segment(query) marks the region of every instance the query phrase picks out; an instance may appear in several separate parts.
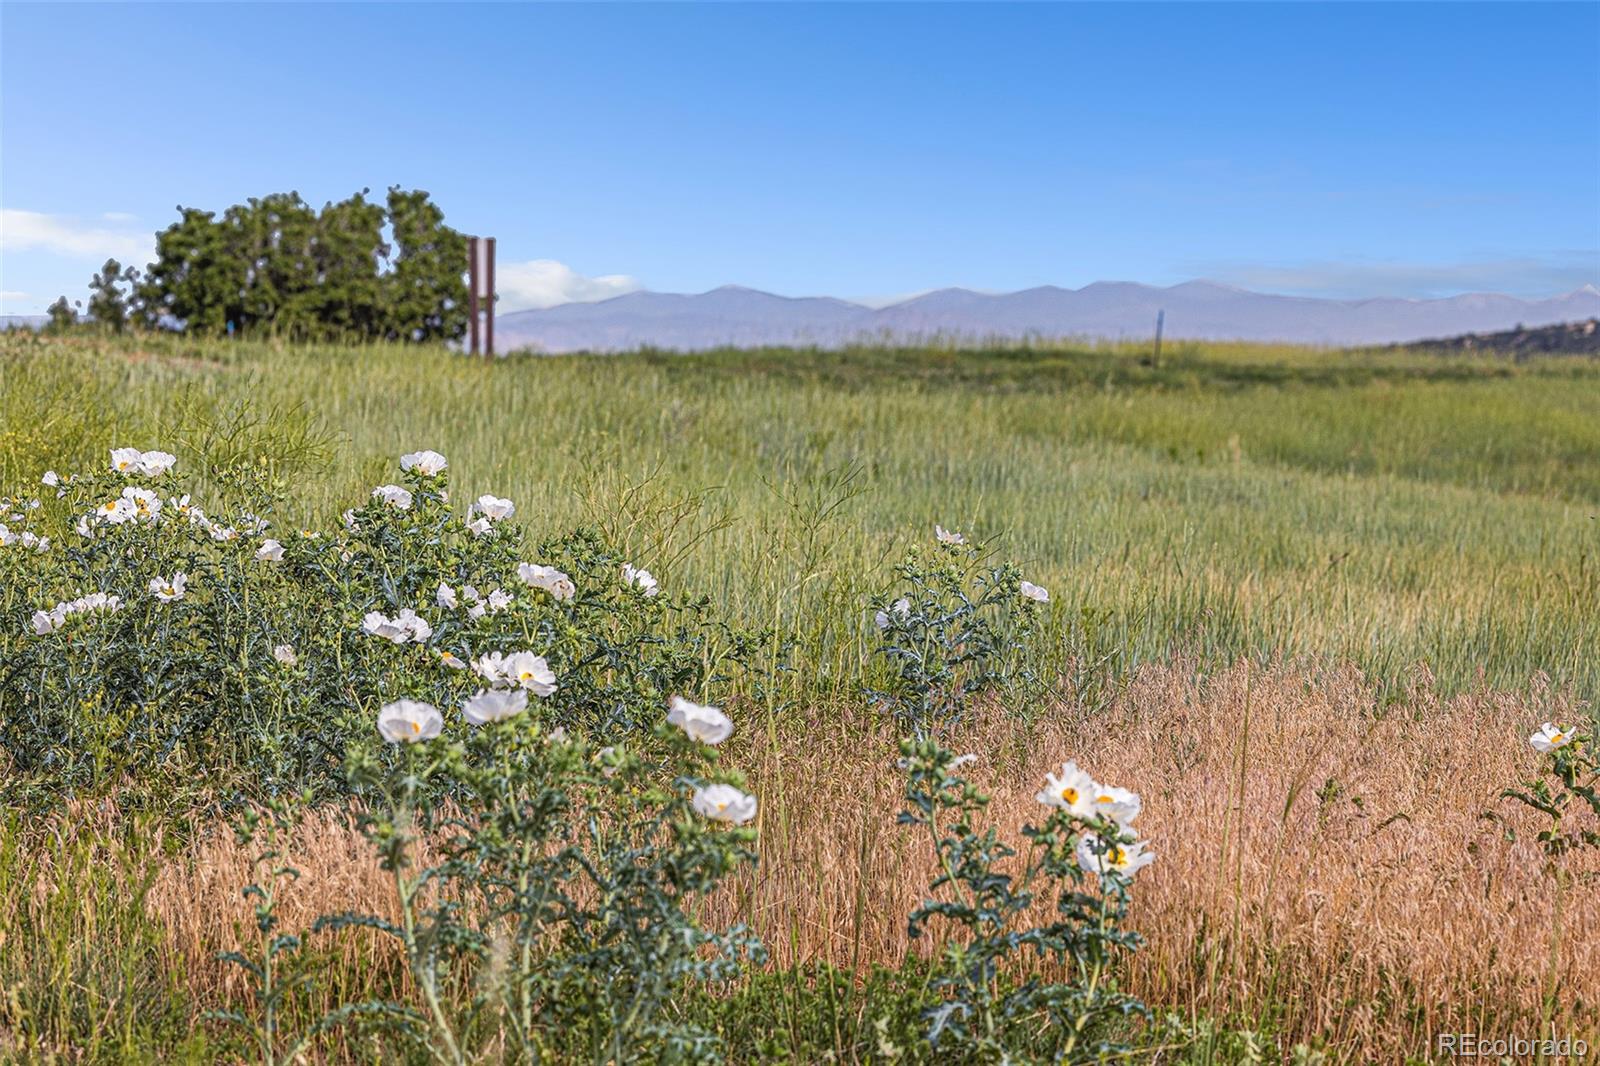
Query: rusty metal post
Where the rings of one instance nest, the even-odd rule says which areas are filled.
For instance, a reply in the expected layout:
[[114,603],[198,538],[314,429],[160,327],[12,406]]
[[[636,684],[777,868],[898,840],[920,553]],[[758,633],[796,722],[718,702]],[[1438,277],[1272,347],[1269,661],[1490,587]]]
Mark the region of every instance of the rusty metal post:
[[478,294],[479,292],[479,237],[468,237],[468,251],[469,255],[468,272],[470,335],[469,354],[478,355],[480,348]]
[[490,236],[486,241],[486,281],[484,294],[486,318],[486,341],[485,354],[491,358],[494,354],[494,326],[496,297],[495,292],[495,261],[496,239]]

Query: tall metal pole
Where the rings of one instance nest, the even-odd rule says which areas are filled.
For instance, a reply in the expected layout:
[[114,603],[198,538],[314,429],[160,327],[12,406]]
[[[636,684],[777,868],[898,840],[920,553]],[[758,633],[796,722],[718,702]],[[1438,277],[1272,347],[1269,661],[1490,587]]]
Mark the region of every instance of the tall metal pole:
[[469,286],[470,354],[477,355],[480,349],[478,293],[479,295],[479,237],[468,237],[469,263]]
[[1153,365],[1159,367],[1161,351],[1161,346],[1164,321],[1164,309],[1158,311],[1154,344]]
[[486,334],[486,347],[485,354],[492,357],[494,353],[495,283],[495,257],[496,239],[490,236],[486,241],[486,284],[485,288]]

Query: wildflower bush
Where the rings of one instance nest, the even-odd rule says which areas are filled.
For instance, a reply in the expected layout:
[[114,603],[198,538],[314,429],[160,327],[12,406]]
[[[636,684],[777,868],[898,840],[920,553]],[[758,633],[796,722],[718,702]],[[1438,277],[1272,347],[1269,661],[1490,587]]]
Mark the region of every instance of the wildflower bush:
[[1539,774],[1519,788],[1506,789],[1503,796],[1518,801],[1544,816],[1546,823],[1537,836],[1538,842],[1553,862],[1574,849],[1600,847],[1600,752],[1596,748],[1596,727],[1592,720],[1573,727],[1546,722],[1528,738],[1530,746],[1540,753]]
[[[274,518],[288,490],[268,462],[240,462],[207,474],[216,501],[197,501],[171,453],[122,448],[103,470],[42,477],[37,498],[8,499],[0,513],[0,740],[17,781],[53,795],[129,781],[162,783],[193,775],[236,806],[236,834],[256,854],[256,880],[244,888],[255,945],[223,955],[250,977],[251,1000],[215,1013],[262,1063],[292,1061],[346,1022],[381,1029],[431,1061],[718,1062],[720,1037],[678,1009],[684,997],[722,987],[765,952],[746,927],[705,928],[700,903],[756,857],[756,800],[743,776],[720,759],[735,722],[706,695],[760,686],[747,665],[764,639],[721,622],[707,601],[678,597],[591,532],[525,545],[511,500],[485,493],[457,506],[445,457],[429,450],[402,455],[396,481],[376,487],[331,530],[281,529]],[[898,820],[926,840],[938,872],[909,920],[910,935],[939,937],[937,957],[895,977],[897,1008],[873,1022],[879,1050],[946,1061],[1091,1061],[1119,1055],[1114,1019],[1144,1010],[1116,985],[1116,958],[1140,942],[1122,927],[1133,875],[1153,858],[1132,828],[1141,800],[1066,763],[1037,796],[1045,816],[1010,839],[983,822],[989,798],[966,779],[947,739],[977,696],[996,693],[1021,705],[1037,688],[1026,651],[1047,592],[957,534],[936,528],[936,544],[899,566],[900,587],[874,605],[886,681],[870,695],[901,724],[905,807]],[[393,891],[384,913],[334,910],[298,932],[279,928],[278,901],[299,875],[279,845],[299,809],[347,798]],[[393,940],[409,980],[402,990],[307,1013],[323,941],[372,936]],[[906,1016],[921,1030],[905,1045]]]
[[[943,1061],[1005,1062],[1018,1061],[1096,1062],[1130,1054],[1112,1040],[1118,1018],[1145,1013],[1143,1005],[1118,989],[1114,969],[1117,953],[1138,947],[1138,936],[1121,928],[1133,876],[1154,857],[1131,827],[1142,806],[1136,793],[1097,782],[1071,761],[1035,797],[1047,813],[1041,825],[1023,825],[1019,846],[1004,841],[996,827],[980,825],[989,798],[959,773],[978,756],[954,754],[943,739],[975,693],[1031,681],[1017,675],[1020,650],[1038,604],[1049,602],[1047,591],[1022,579],[1014,566],[985,564],[979,549],[960,535],[935,527],[939,546],[931,559],[915,553],[898,569],[908,593],[885,603],[876,613],[882,653],[896,668],[895,686],[882,694],[909,733],[901,744],[906,806],[898,821],[924,832],[938,869],[925,900],[909,917],[910,936],[941,935],[942,949],[926,984],[933,998],[922,1010],[928,1046]],[[1047,964],[1061,979],[1046,980],[1039,966],[1020,965],[1024,952]]]
[[[344,758],[354,740],[369,735],[378,705],[406,698],[466,709],[447,724],[456,739],[506,701],[534,700],[551,726],[581,727],[597,739],[624,734],[676,692],[696,693],[737,679],[754,638],[715,620],[708,604],[662,594],[654,577],[617,556],[591,534],[580,532],[540,545],[530,560],[508,500],[482,494],[460,515],[451,509],[446,461],[431,451],[405,456],[400,483],[380,486],[333,531],[276,529],[271,515],[287,490],[262,464],[241,463],[213,475],[226,504],[211,512],[187,494],[170,453],[118,449],[107,470],[64,477],[46,473],[40,499],[7,502],[0,551],[0,742],[17,770],[58,790],[118,776],[140,779],[163,767],[196,767],[270,793],[309,787],[321,795],[345,789]],[[34,528],[72,530],[54,541]]]
[[[753,639],[711,619],[709,605],[664,595],[657,579],[582,532],[542,545],[526,559],[511,500],[483,494],[459,514],[451,508],[446,458],[430,451],[404,455],[400,483],[381,485],[332,532],[276,530],[270,517],[279,487],[249,467],[222,479],[236,506],[209,514],[181,489],[171,453],[117,449],[106,471],[42,479],[48,500],[7,505],[5,585],[4,745],[15,768],[58,789],[195,765],[247,781],[268,812],[239,815],[240,841],[260,847],[258,880],[245,888],[260,944],[224,957],[251,975],[253,1006],[217,1015],[247,1033],[262,1062],[293,1060],[316,1035],[357,1017],[389,1025],[440,1061],[464,1063],[485,1046],[509,1047],[521,1062],[578,1056],[598,1062],[706,1060],[715,1056],[714,1038],[663,1013],[687,982],[730,978],[761,947],[743,928],[707,932],[691,917],[693,902],[753,856],[755,798],[718,765],[715,749],[734,729],[725,712],[680,696],[734,683]],[[329,913],[303,934],[278,930],[278,890],[298,876],[276,845],[297,807],[336,792],[361,800],[362,828],[394,883],[393,916]],[[281,1026],[313,979],[305,940],[371,929],[398,939],[420,1001],[344,1004],[292,1035]],[[53,519],[76,537],[62,546],[33,531]],[[422,867],[417,857],[424,838],[440,861]]]
[[[503,1042],[517,1061],[714,1061],[718,1042],[694,1024],[667,1017],[666,1008],[688,983],[732,979],[745,959],[763,957],[759,942],[743,928],[705,931],[691,917],[693,903],[741,865],[753,861],[755,798],[741,789],[742,777],[719,771],[714,746],[731,734],[733,722],[719,709],[678,699],[653,728],[624,743],[597,747],[577,731],[546,727],[535,715],[511,709],[460,741],[441,740],[441,715],[430,705],[409,701],[384,708],[382,736],[397,747],[397,763],[370,745],[352,756],[351,776],[374,801],[363,828],[394,880],[400,922],[365,915],[330,915],[321,927],[372,926],[399,939],[424,1005],[416,1023],[433,1058],[448,1062],[467,1062],[472,1047]],[[438,864],[418,869],[414,847],[424,834],[440,841]],[[447,990],[470,976],[475,990],[465,1011],[452,1011]],[[452,803],[441,805],[431,781],[450,780]]]

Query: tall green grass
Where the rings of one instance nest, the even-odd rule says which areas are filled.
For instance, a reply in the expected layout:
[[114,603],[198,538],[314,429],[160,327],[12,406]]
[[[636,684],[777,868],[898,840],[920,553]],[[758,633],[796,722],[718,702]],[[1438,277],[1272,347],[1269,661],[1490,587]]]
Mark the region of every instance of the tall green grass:
[[191,463],[266,452],[291,483],[292,518],[324,521],[390,475],[399,452],[429,446],[447,454],[462,492],[509,495],[535,534],[598,523],[667,582],[688,586],[794,641],[804,692],[819,696],[862,675],[863,600],[910,541],[929,537],[934,522],[993,539],[1053,593],[1054,647],[1071,631],[1124,666],[1185,651],[1215,662],[1246,655],[1352,660],[1387,682],[1403,683],[1420,664],[1450,690],[1480,683],[1519,687],[1540,671],[1592,693],[1599,686],[1600,364],[1588,359],[1535,363],[1244,346],[1181,345],[1156,367],[1137,350],[1039,345],[987,352],[950,349],[732,352],[514,359],[486,364],[432,349],[191,345],[180,340],[54,341],[12,337],[0,342],[0,484],[24,485],[46,468],[100,462],[113,442],[165,447]]

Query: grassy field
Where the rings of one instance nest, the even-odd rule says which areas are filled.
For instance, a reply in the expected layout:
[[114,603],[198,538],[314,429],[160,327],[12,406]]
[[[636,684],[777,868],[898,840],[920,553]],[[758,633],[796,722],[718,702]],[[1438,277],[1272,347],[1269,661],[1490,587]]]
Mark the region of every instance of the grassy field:
[[[471,361],[439,350],[311,348],[20,336],[0,338],[0,490],[35,494],[40,473],[100,467],[113,444],[169,449],[190,471],[262,455],[289,489],[289,521],[334,526],[341,508],[394,476],[394,456],[419,447],[445,452],[458,496],[506,495],[538,536],[591,524],[662,580],[794,645],[758,728],[739,730],[725,749],[761,796],[759,864],[709,905],[715,918],[749,920],[773,958],[740,986],[680,1009],[711,1020],[732,1061],[883,1061],[899,987],[870,966],[903,967],[928,949],[907,939],[905,918],[932,872],[891,821],[900,788],[892,728],[866,705],[861,686],[880,672],[867,598],[889,586],[894,563],[938,523],[982,540],[1053,594],[1033,654],[1052,691],[1025,708],[986,705],[952,743],[982,755],[973,772],[1002,820],[1030,817],[1041,774],[1073,754],[1140,788],[1159,861],[1140,877],[1128,923],[1148,938],[1122,977],[1154,1010],[1138,1059],[1166,1063],[1432,1062],[1437,1032],[1600,1034],[1600,956],[1588,930],[1600,916],[1594,856],[1575,858],[1572,882],[1549,877],[1528,828],[1498,795],[1534,769],[1526,734],[1544,719],[1576,720],[1600,689],[1600,363],[1181,344],[1154,367],[1141,349],[761,351]],[[245,1001],[240,972],[215,960],[249,932],[238,888],[251,877],[251,852],[220,827],[119,810],[114,795],[91,794],[45,817],[8,811],[0,832],[0,1061],[202,1062],[239,1057],[200,1017]],[[300,827],[287,850],[303,874],[284,900],[288,928],[349,905],[384,914],[386,883],[344,810],[320,810]],[[403,959],[363,941],[345,941],[329,955],[314,1007],[406,988]],[[315,1061],[386,1062],[376,1041],[321,1048]]]
[[393,454],[420,446],[447,452],[463,488],[510,496],[536,533],[596,523],[654,572],[711,596],[741,618],[783,625],[815,685],[860,674],[861,591],[882,585],[887,563],[938,522],[993,541],[1056,595],[1055,626],[1083,628],[1125,667],[1182,653],[1223,664],[1242,654],[1353,663],[1390,685],[1423,663],[1448,692],[1478,684],[1520,687],[1541,673],[1590,693],[1600,686],[1600,561],[1600,365],[1588,359],[1530,363],[1247,347],[1182,346],[1154,369],[1138,350],[756,352],[522,359],[485,365],[435,352],[97,343],[6,340],[0,367],[0,484],[24,485],[46,468],[96,461],[115,440],[138,439],[221,458],[259,449],[282,459],[304,518],[322,520],[384,475]]

